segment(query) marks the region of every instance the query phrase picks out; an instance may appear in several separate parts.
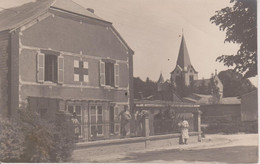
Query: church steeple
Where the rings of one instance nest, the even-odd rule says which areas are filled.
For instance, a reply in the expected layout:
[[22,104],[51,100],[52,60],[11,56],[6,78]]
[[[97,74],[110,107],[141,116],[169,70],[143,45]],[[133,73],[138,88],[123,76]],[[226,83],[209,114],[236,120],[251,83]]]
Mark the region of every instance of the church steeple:
[[193,80],[197,80],[198,78],[198,73],[194,68],[191,63],[185,40],[184,35],[182,30],[182,37],[177,61],[175,69],[171,72],[171,82],[175,85],[180,85],[184,83],[187,86],[189,86]]
[[187,68],[190,64],[191,66],[191,64],[188,51],[187,48],[184,36],[182,33],[182,38],[180,47],[177,61],[177,65],[179,65],[183,70],[185,66]]

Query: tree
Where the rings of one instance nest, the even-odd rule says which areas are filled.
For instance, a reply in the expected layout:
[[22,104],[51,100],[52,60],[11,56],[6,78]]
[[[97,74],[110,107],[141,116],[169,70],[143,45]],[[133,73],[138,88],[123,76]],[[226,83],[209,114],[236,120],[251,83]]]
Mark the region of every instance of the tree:
[[214,81],[214,76],[212,75],[211,79],[210,77],[210,82],[208,86],[208,90],[209,90],[212,96],[212,100],[211,100],[213,104],[215,104],[219,102],[220,98],[221,94],[220,96],[218,85],[217,87],[217,82],[219,81]]
[[221,81],[223,85],[223,97],[231,97],[240,96],[251,91],[256,90],[256,88],[248,79],[244,79],[242,75],[242,74],[239,73],[234,71],[235,70],[228,69],[230,70],[222,71],[218,74],[218,76]]
[[225,42],[231,42],[236,43],[240,45],[239,49],[235,55],[224,55],[217,57],[216,61],[222,62],[227,66],[235,66],[234,69],[237,72],[243,73],[245,78],[253,77],[257,75],[257,9],[256,0],[232,0],[229,2],[235,4],[231,7],[226,7],[218,11],[217,10],[215,15],[210,18],[210,21],[218,26],[221,31],[226,31],[226,35]]

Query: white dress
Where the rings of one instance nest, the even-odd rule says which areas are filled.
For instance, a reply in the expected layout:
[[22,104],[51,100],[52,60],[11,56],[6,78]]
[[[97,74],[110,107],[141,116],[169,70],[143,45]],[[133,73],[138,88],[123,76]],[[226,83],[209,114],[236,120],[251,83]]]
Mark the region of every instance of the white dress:
[[188,128],[189,126],[188,121],[184,120],[181,124],[181,134],[183,139],[188,139],[189,137]]

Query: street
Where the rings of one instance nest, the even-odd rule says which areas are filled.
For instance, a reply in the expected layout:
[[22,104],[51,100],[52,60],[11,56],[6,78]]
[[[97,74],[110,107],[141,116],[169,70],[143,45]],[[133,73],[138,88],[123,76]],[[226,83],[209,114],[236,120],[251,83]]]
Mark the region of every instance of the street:
[[133,163],[138,163],[142,162],[151,163],[188,163],[194,162],[205,163],[213,162],[228,163],[258,163],[258,134],[236,134],[234,135],[209,135],[206,137],[209,142],[205,142],[187,145],[179,145],[171,148],[167,148],[156,150],[148,150],[135,152],[131,152],[113,155],[96,157],[91,157],[91,161],[87,156],[85,161],[80,161],[75,159],[72,161],[79,162],[110,162]]

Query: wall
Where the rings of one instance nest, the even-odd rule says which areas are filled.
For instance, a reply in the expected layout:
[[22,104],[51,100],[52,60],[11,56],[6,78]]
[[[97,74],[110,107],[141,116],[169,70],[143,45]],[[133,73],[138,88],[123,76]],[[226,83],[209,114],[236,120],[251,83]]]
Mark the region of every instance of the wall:
[[257,121],[258,119],[258,99],[257,90],[250,93],[246,94],[241,97],[241,117],[242,121]]
[[[119,40],[110,27],[110,24],[101,24],[90,22],[84,20],[70,19],[65,15],[55,14],[33,25],[20,33],[21,41],[21,48],[20,61],[19,65],[21,78],[21,90],[22,100],[25,100],[29,96],[39,96],[57,98],[91,99],[96,99],[109,100],[115,102],[123,102],[128,103],[131,94],[129,82],[132,75],[129,56],[128,51]],[[61,85],[45,83],[37,83],[37,51],[40,49],[50,49],[61,53],[59,54],[64,57],[64,83]],[[110,58],[116,61],[119,65],[119,88],[108,88],[100,87],[99,62],[104,58]],[[81,60],[88,61],[89,65],[88,71],[89,73],[89,83],[74,82],[74,60]]]
[[[150,142],[146,143],[145,144],[146,138],[144,137],[140,137],[125,139],[116,140],[104,141],[100,141],[89,143],[78,143],[76,146],[76,150],[74,150],[72,158],[77,159],[81,156],[87,157],[91,158],[91,156],[96,156],[114,154],[126,152],[133,151],[148,149],[155,149],[173,146],[177,146],[179,143],[179,134],[173,134],[169,135],[165,135],[150,137]],[[189,143],[194,143],[198,142],[198,133],[190,133]]]
[[1,32],[0,35],[0,114],[4,115],[2,116],[6,116],[9,114],[8,111],[8,99],[10,95],[10,92],[8,91],[9,85],[9,73],[8,69],[9,65],[9,43],[9,33],[7,32]]
[[232,105],[228,104],[215,104],[213,105],[201,105],[200,110],[202,111],[201,120],[202,124],[207,124],[219,122],[217,123],[239,123],[241,118],[240,109],[240,104],[236,104]]
[[[33,108],[46,108],[50,111],[49,115],[54,115],[61,106],[57,105],[47,106],[38,102],[54,101],[58,100],[64,104],[61,110],[66,110],[68,105],[80,105],[82,110],[82,117],[83,135],[82,141],[89,141],[91,132],[89,128],[92,124],[89,119],[90,117],[90,105],[102,104],[102,124],[104,124],[103,135],[97,137],[95,140],[113,138],[119,138],[118,134],[111,135],[109,123],[110,119],[110,106],[115,106],[119,112],[123,110],[125,104],[132,108],[133,90],[133,62],[132,51],[126,46],[113,29],[110,23],[96,21],[82,17],[50,10],[42,19],[38,17],[37,21],[32,22],[22,28],[19,37],[20,48],[19,63],[20,85],[19,89],[20,101],[26,101],[28,97],[37,98],[38,103],[33,105]],[[51,51],[64,58],[64,80],[62,83],[46,82],[39,82],[37,78],[38,53],[42,51]],[[100,62],[104,60],[111,60],[119,65],[119,87],[101,86],[100,81]],[[84,61],[88,61],[88,70],[89,82],[84,82],[74,81],[74,60]]]

